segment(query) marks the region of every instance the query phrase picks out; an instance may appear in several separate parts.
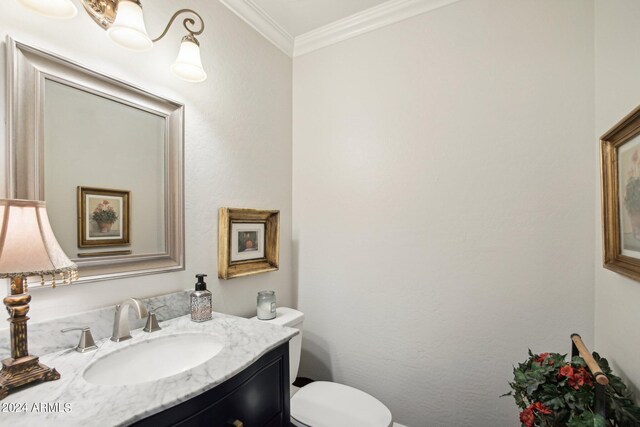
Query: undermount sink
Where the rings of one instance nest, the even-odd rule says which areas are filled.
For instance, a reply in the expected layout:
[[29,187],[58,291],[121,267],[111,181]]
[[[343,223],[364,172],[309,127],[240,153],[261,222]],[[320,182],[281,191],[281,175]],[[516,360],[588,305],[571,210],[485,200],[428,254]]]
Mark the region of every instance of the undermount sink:
[[90,383],[98,385],[133,385],[162,379],[194,368],[204,363],[219,353],[224,348],[224,341],[219,337],[207,334],[185,333],[152,338],[123,348],[98,359],[89,365],[83,374],[84,379]]

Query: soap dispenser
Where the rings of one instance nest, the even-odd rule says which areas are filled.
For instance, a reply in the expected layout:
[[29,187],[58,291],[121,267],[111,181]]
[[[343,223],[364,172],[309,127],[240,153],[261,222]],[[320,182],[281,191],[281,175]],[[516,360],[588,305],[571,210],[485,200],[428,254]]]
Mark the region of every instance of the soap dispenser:
[[195,278],[199,279],[195,285],[195,289],[191,294],[191,321],[200,322],[211,320],[212,316],[212,293],[206,289],[206,284],[204,281],[205,274],[197,274]]

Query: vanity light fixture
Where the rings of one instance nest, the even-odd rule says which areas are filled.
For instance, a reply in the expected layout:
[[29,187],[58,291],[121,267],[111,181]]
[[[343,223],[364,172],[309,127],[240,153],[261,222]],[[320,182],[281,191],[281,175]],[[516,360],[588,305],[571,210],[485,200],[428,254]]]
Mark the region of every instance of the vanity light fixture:
[[55,287],[57,275],[65,284],[77,279],[77,266],[69,260],[55,238],[46,213],[45,202],[30,200],[16,200],[0,199],[0,278],[11,278],[10,294],[3,301],[9,314],[11,357],[3,360],[0,372],[0,400],[16,389],[27,384],[60,379],[60,375],[56,370],[39,363],[39,357],[29,354],[28,347],[27,326],[30,297],[27,287],[27,276],[40,276],[43,284],[46,276],[52,277],[52,286]]
[[57,19],[69,19],[75,17],[77,14],[77,9],[71,0],[19,0],[25,7],[36,13],[49,17]]
[[[151,39],[148,34],[144,23],[142,6],[139,0],[80,0],[89,16],[106,31],[109,38],[118,45],[127,49],[137,51],[145,51],[151,49],[154,43],[162,39],[178,16],[185,13],[194,15],[199,21],[199,27],[195,29],[196,20],[190,17],[184,19],[183,24],[188,33],[182,40],[177,59],[171,67],[172,72],[178,77],[189,82],[201,82],[207,79],[207,75],[202,66],[199,42],[196,37],[204,32],[204,21],[198,13],[191,9],[181,9],[174,13],[161,35],[155,39]],[[56,18],[73,18],[77,12],[71,0],[17,0],[30,9],[41,14]],[[73,8],[74,14],[64,14],[58,11],[66,8]]]

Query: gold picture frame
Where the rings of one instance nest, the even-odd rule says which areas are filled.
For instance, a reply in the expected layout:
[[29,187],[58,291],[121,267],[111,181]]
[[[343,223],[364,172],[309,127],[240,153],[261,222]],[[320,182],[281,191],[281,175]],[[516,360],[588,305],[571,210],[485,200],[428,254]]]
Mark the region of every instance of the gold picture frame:
[[[104,189],[78,186],[77,191],[77,205],[78,247],[85,248],[120,246],[130,246],[130,192],[125,190]],[[105,221],[95,220],[96,215],[105,216]]]
[[640,282],[640,107],[638,107],[601,137],[600,144],[602,183],[603,252],[603,266]]
[[221,207],[219,211],[218,264],[218,278],[223,279],[228,279],[279,270],[279,210],[263,210]]

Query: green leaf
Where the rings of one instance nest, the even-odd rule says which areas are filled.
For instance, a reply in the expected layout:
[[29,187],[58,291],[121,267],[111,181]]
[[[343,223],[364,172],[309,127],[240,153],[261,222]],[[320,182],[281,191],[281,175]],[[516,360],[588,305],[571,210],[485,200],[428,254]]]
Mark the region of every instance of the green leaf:
[[562,398],[558,397],[554,397],[550,399],[543,401],[543,404],[555,411],[556,411],[563,407],[565,402],[564,402]]
[[519,370],[515,370],[517,371],[514,371],[514,378],[516,382],[523,382],[527,380],[527,376],[526,375],[523,371]]
[[601,416],[597,414],[590,412],[584,412],[577,416],[572,416],[568,423],[567,422],[567,427],[606,427],[606,420]]

